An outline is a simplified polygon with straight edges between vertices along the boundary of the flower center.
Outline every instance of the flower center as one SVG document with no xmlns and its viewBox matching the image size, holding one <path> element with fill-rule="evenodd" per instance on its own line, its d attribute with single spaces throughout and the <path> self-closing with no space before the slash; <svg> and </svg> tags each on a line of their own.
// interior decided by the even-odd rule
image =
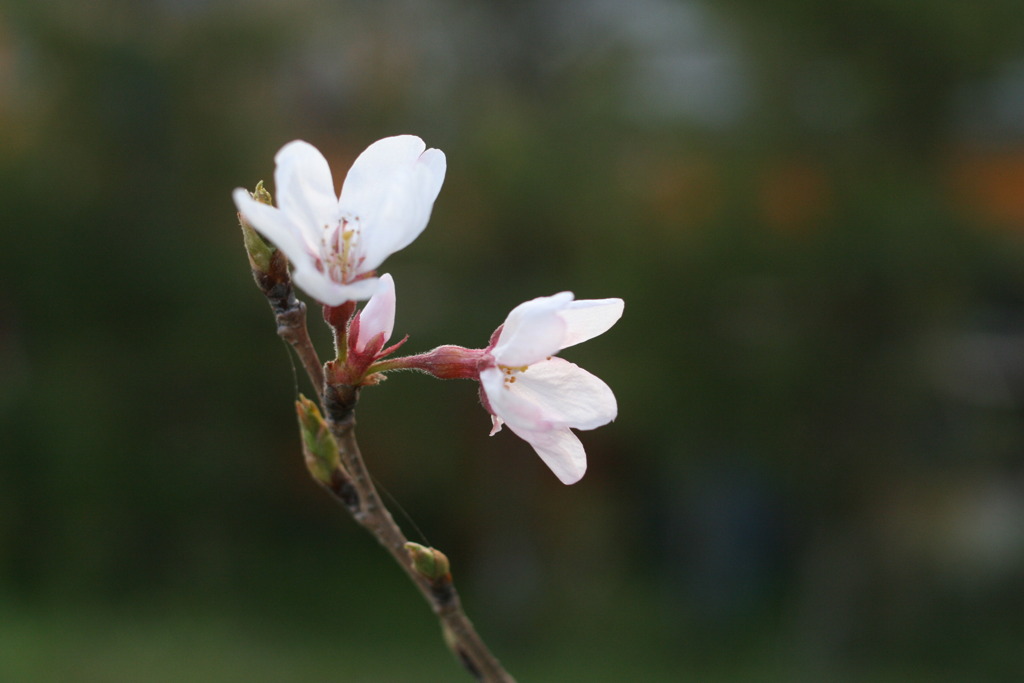
<svg viewBox="0 0 1024 683">
<path fill-rule="evenodd" d="M 498 367 L 502 370 L 504 377 L 504 383 L 506 387 L 516 382 L 517 375 L 526 371 L 529 366 L 508 366 L 499 364 Z"/>
<path fill-rule="evenodd" d="M 498 363 L 497 367 L 501 369 L 503 373 L 504 385 L 507 388 L 516 382 L 517 375 L 521 373 L 526 372 L 530 365 L 516 366 L 510 366 Z M 545 360 L 550 361 L 553 356 L 547 356 Z"/>
<path fill-rule="evenodd" d="M 358 255 L 359 241 L 361 233 L 361 223 L 358 216 L 343 216 L 337 224 L 324 226 L 322 249 L 322 270 L 333 280 L 341 284 L 347 284 L 356 279 L 359 274 L 359 268 L 365 257 Z"/>
</svg>

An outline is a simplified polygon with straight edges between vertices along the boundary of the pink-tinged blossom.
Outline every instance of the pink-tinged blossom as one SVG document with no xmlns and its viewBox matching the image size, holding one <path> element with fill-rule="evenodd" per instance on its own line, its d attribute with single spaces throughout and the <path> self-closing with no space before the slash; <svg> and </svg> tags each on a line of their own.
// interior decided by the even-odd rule
<svg viewBox="0 0 1024 683">
<path fill-rule="evenodd" d="M 574 301 L 572 292 L 564 292 L 523 303 L 512 310 L 481 359 L 479 377 L 483 402 L 493 416 L 492 436 L 506 424 L 514 434 L 527 441 L 562 482 L 569 485 L 578 482 L 587 469 L 584 447 L 571 429 L 590 430 L 612 421 L 617 416 L 617 404 L 611 389 L 600 379 L 572 363 L 555 356 L 559 351 L 607 331 L 622 315 L 624 302 L 618 298 Z"/>
<path fill-rule="evenodd" d="M 333 178 L 327 161 L 314 146 L 299 140 L 286 144 L 275 156 L 275 187 L 277 207 L 259 203 L 245 189 L 235 189 L 233 199 L 246 221 L 284 252 L 292 264 L 294 282 L 315 299 L 330 306 L 369 298 L 377 289 L 379 279 L 373 273 L 386 258 L 412 242 L 426 226 L 446 172 L 446 158 L 439 149 L 426 149 L 424 142 L 416 136 L 404 135 L 381 139 L 368 147 L 355 161 L 343 183 L 340 197 L 335 195 Z"/>
<path fill-rule="evenodd" d="M 391 336 L 394 327 L 396 307 L 396 295 L 394 283 L 390 274 L 385 274 L 379 278 L 379 283 L 377 289 L 363 308 L 357 315 L 357 323 L 351 350 L 361 354 L 369 352 L 374 354 L 380 351 Z"/>
<path fill-rule="evenodd" d="M 384 274 L 378 280 L 377 289 L 363 308 L 344 322 L 344 330 L 337 342 L 344 345 L 345 352 L 338 359 L 327 364 L 330 382 L 357 386 L 376 383 L 382 377 L 370 369 L 373 364 L 387 357 L 404 344 L 404 338 L 392 346 L 384 348 L 394 329 L 396 305 L 395 285 L 390 274 Z"/>
</svg>

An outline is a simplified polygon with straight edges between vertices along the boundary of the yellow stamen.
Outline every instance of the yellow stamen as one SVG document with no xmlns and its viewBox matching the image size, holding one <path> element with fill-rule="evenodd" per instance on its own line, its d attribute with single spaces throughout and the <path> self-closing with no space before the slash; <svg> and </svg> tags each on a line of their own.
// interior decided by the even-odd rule
<svg viewBox="0 0 1024 683">
<path fill-rule="evenodd" d="M 522 366 L 513 366 L 497 365 L 502 371 L 505 376 L 504 378 L 504 382 L 506 386 L 516 381 L 516 375 L 527 370 L 529 366 L 526 365 Z"/>
</svg>

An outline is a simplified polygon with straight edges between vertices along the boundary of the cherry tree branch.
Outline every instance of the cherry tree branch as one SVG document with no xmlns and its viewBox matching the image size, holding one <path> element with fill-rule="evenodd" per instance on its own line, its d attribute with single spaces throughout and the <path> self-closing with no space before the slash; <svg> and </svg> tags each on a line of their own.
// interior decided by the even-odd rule
<svg viewBox="0 0 1024 683">
<path fill-rule="evenodd" d="M 311 381 L 318 398 L 322 404 L 324 388 L 324 376 L 323 367 L 309 335 L 306 320 L 306 304 L 295 297 L 288 270 L 287 259 L 280 250 L 275 250 L 267 257 L 268 261 L 264 268 L 253 267 L 252 272 L 254 280 L 267 299 L 275 315 L 278 335 L 292 346 Z"/>
<path fill-rule="evenodd" d="M 354 432 L 354 410 L 358 397 L 358 387 L 325 382 L 325 371 L 309 336 L 305 304 L 295 297 L 284 254 L 258 240 L 240 217 L 255 281 L 267 299 L 275 315 L 278 335 L 294 348 L 313 386 L 327 419 L 325 424 L 316 406 L 302 399 L 297 403 L 307 465 L 314 479 L 346 508 L 355 520 L 375 537 L 406 573 L 427 601 L 440 622 L 446 643 L 466 669 L 479 681 L 487 683 L 516 683 L 487 647 L 466 615 L 447 568 L 447 559 L 438 551 L 409 543 L 380 497 L 363 460 Z M 325 308 L 325 318 L 337 332 L 344 329 L 354 306 Z M 435 570 L 435 563 L 422 564 L 424 556 L 444 558 L 442 570 Z M 337 351 L 345 350 L 344 339 L 336 339 Z"/>
<path fill-rule="evenodd" d="M 342 385 L 327 385 L 324 398 L 324 406 L 330 431 L 336 443 L 340 460 L 328 480 L 319 482 L 347 508 L 355 520 L 372 534 L 402 568 L 420 591 L 440 621 L 446 643 L 463 665 L 477 680 L 489 683 L 514 683 L 514 679 L 504 669 L 488 648 L 465 613 L 449 572 L 445 569 L 436 576 L 432 576 L 418 568 L 411 545 L 380 498 L 367 469 L 354 434 L 355 421 L 354 409 L 358 396 L 358 388 Z"/>
</svg>

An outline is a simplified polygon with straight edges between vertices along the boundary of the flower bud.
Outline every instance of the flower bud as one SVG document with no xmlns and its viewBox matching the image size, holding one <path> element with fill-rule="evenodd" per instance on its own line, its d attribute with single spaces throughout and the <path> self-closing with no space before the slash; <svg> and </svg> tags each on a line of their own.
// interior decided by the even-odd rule
<svg viewBox="0 0 1024 683">
<path fill-rule="evenodd" d="M 273 204 L 272 198 L 270 192 L 265 187 L 262 180 L 257 183 L 252 194 L 253 199 L 262 204 L 269 205 Z"/>
<path fill-rule="evenodd" d="M 377 289 L 358 315 L 357 321 L 352 321 L 355 333 L 349 340 L 351 351 L 357 354 L 365 354 L 375 357 L 383 348 L 384 343 L 390 338 L 395 324 L 396 300 L 394 281 L 389 273 L 380 277 Z"/>
<path fill-rule="evenodd" d="M 378 278 L 378 288 L 361 311 L 355 312 L 355 301 L 350 301 L 338 306 L 324 306 L 325 320 L 333 327 L 338 358 L 326 365 L 327 383 L 349 385 L 353 387 L 375 385 L 383 380 L 386 376 L 370 368 L 405 344 L 407 337 L 389 347 L 384 346 L 394 330 L 396 298 L 393 279 L 388 273 Z"/>
</svg>

